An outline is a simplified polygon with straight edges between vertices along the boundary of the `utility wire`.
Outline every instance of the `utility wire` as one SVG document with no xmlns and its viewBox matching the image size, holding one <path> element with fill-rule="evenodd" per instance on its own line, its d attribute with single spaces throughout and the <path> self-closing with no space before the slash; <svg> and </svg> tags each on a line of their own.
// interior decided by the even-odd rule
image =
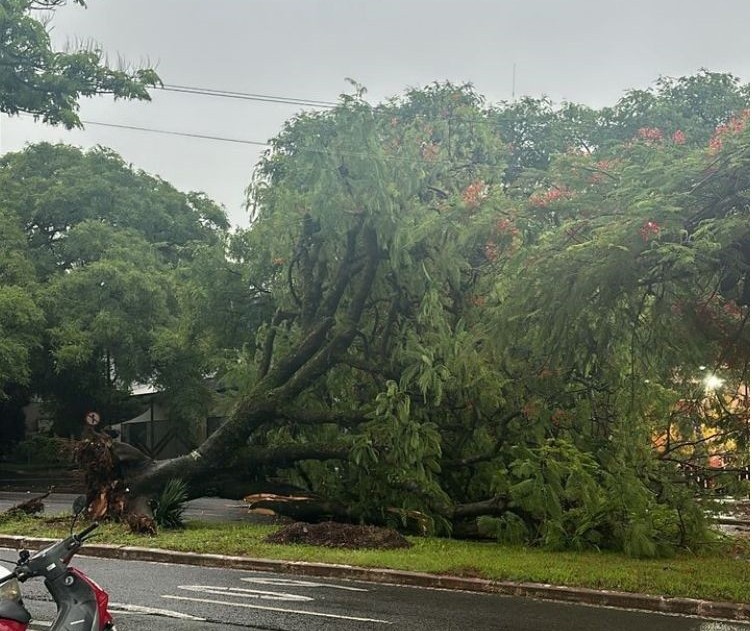
<svg viewBox="0 0 752 631">
<path fill-rule="evenodd" d="M 175 131 L 121 124 L 108 123 L 96 121 L 80 120 L 84 124 L 152 133 L 200 139 L 268 147 L 271 143 L 251 140 Z M 324 155 L 343 156 L 366 158 L 374 158 L 378 155 L 373 152 L 365 152 L 309 147 L 298 147 L 297 151 L 305 153 L 315 153 Z M 421 161 L 409 158 L 391 155 L 380 155 L 381 160 L 393 161 L 416 165 L 421 164 L 452 164 L 450 160 L 441 159 L 425 160 Z"/>
<path fill-rule="evenodd" d="M 285 104 L 296 106 L 305 106 L 323 108 L 335 108 L 339 103 L 328 101 L 309 99 L 302 99 L 291 97 L 278 96 L 205 88 L 168 84 L 164 84 L 156 88 L 164 91 L 227 98 Z"/>
<path fill-rule="evenodd" d="M 209 135 L 152 128 L 121 124 L 109 123 L 81 119 L 81 122 L 87 125 L 98 126 L 159 134 L 218 141 L 259 146 L 269 146 L 270 143 L 266 142 L 242 139 Z"/>
<path fill-rule="evenodd" d="M 270 147 L 272 143 L 259 141 L 186 132 L 122 124 L 110 123 L 80 119 L 82 123 L 88 125 L 166 135 L 216 141 L 265 147 Z M 379 156 L 374 152 L 369 152 L 310 147 L 300 147 L 295 150 L 304 153 L 314 153 L 324 155 L 343 156 L 372 159 L 378 157 L 383 160 L 391 162 L 399 162 L 412 165 L 439 164 L 454 164 L 451 160 L 437 158 L 430 160 L 416 160 L 412 158 L 383 154 Z M 19 113 L 19 116 L 33 118 L 33 114 Z"/>
<path fill-rule="evenodd" d="M 164 91 L 215 97 L 284 104 L 294 106 L 302 106 L 315 108 L 330 109 L 336 108 L 340 103 L 322 100 L 258 94 L 216 89 L 170 84 L 164 84 L 155 88 Z M 476 118 L 451 115 L 446 119 L 461 122 L 467 122 L 501 128 L 504 123 L 483 118 Z M 378 113 L 385 116 L 392 116 L 393 112 L 386 111 Z M 431 118 L 427 115 L 416 114 L 414 118 Z"/>
</svg>

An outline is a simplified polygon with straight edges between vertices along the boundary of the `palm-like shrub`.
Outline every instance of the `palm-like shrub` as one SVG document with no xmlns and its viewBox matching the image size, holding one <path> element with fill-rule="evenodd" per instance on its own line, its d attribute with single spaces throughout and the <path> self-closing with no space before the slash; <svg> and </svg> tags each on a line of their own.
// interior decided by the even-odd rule
<svg viewBox="0 0 752 631">
<path fill-rule="evenodd" d="M 183 515 L 188 497 L 187 488 L 187 484 L 181 479 L 174 478 L 168 481 L 157 498 L 153 499 L 152 506 L 154 519 L 158 526 L 168 529 L 178 529 L 185 527 Z"/>
</svg>

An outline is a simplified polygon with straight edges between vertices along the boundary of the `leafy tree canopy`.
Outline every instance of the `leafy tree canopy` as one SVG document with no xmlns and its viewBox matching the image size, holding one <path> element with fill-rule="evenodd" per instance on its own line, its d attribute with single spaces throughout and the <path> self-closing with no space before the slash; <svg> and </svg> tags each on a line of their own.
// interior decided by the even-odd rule
<svg viewBox="0 0 752 631">
<path fill-rule="evenodd" d="M 541 542 L 551 546 L 618 546 L 636 555 L 661 553 L 661 540 L 685 543 L 698 537 L 702 520 L 688 485 L 680 483 L 675 463 L 703 469 L 709 451 L 736 442 L 738 463 L 743 465 L 748 405 L 742 397 L 732 409 L 697 386 L 697 367 L 710 365 L 725 373 L 732 391 L 745 380 L 748 342 L 748 89 L 729 76 L 703 72 L 692 78 L 659 81 L 654 91 L 629 94 L 616 108 L 594 111 L 571 104 L 557 111 L 544 99 L 487 107 L 471 87 L 436 84 L 373 108 L 351 96 L 334 112 L 301 115 L 286 126 L 261 166 L 254 191 L 255 222 L 247 235 L 248 259 L 277 307 L 249 360 L 249 384 L 227 426 L 272 450 L 320 443 L 341 445 L 350 457 L 333 462 L 330 448 L 287 471 L 293 480 L 341 501 L 362 516 L 390 508 L 405 516 L 416 510 L 456 529 L 481 514 L 483 528 L 507 539 Z M 669 449 L 655 450 L 655 436 L 675 419 L 680 400 L 716 401 L 723 439 L 714 443 L 686 436 Z M 272 425 L 254 423 L 253 406 L 263 394 L 280 419 Z M 222 430 L 205 450 L 221 449 Z M 275 404 L 273 392 L 285 392 L 284 403 Z"/>
<path fill-rule="evenodd" d="M 15 248 L 5 249 L 1 268 L 10 284 L 4 290 L 15 303 L 14 332 L 26 354 L 8 352 L 10 369 L 3 375 L 5 384 L 24 383 L 33 370 L 35 392 L 47 395 L 56 406 L 58 420 L 75 427 L 84 410 L 97 405 L 102 411 L 114 410 L 110 399 L 121 390 L 127 392 L 133 381 L 154 379 L 160 365 L 165 371 L 171 360 L 155 354 L 160 339 L 178 326 L 181 315 L 179 278 L 183 269 L 193 267 L 198 251 L 215 249 L 222 255 L 228 223 L 224 211 L 200 193 L 181 193 L 162 180 L 130 167 L 112 151 L 98 147 L 87 152 L 64 145 L 39 144 L 0 158 L 0 206 Z M 33 343 L 26 336 L 33 329 Z"/>
<path fill-rule="evenodd" d="M 67 0 L 1 0 L 0 5 L 0 111 L 10 115 L 25 112 L 50 124 L 60 124 L 67 128 L 80 127 L 81 122 L 77 113 L 79 98 L 101 94 L 110 94 L 117 98 L 149 100 L 148 88 L 160 84 L 159 79 L 154 70 L 147 68 L 133 70 L 108 68 L 103 52 L 95 46 L 65 52 L 53 51 L 44 19 L 40 19 L 40 14 L 65 4 Z M 75 0 L 76 4 L 85 5 L 84 0 Z"/>
</svg>

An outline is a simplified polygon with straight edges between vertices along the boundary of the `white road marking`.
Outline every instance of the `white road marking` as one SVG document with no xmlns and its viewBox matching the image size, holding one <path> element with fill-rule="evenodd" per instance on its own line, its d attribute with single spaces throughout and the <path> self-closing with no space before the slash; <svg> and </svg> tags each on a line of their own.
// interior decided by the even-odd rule
<svg viewBox="0 0 752 631">
<path fill-rule="evenodd" d="M 332 584 L 328 584 L 290 579 L 257 577 L 242 577 L 241 581 L 264 585 L 277 586 L 309 587 L 313 588 L 320 587 L 361 592 L 367 592 L 367 589 Z"/>
<path fill-rule="evenodd" d="M 314 598 L 282 592 L 274 592 L 248 589 L 236 587 L 211 586 L 201 585 L 179 585 L 178 588 L 183 590 L 222 596 L 235 596 L 249 598 L 298 602 L 309 602 L 314 600 Z"/>
<path fill-rule="evenodd" d="M 131 614 L 142 614 L 159 616 L 177 619 L 182 619 L 196 621 L 206 621 L 205 618 L 198 617 L 171 610 L 143 606 L 131 604 L 111 603 L 109 606 L 111 613 L 122 615 Z"/>
<path fill-rule="evenodd" d="M 393 624 L 389 621 L 369 618 L 356 617 L 316 612 L 279 608 L 255 605 L 239 602 L 230 602 L 204 599 L 169 595 L 162 595 L 162 598 L 176 600 L 222 605 L 268 611 L 328 618 L 364 622 L 370 622 L 384 624 Z"/>
</svg>

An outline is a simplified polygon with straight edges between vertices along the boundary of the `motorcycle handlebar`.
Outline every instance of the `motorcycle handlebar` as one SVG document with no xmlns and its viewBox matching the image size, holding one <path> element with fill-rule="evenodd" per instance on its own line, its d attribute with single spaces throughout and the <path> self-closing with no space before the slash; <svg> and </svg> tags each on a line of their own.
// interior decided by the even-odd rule
<svg viewBox="0 0 752 631">
<path fill-rule="evenodd" d="M 99 522 L 93 522 L 92 524 L 76 535 L 77 539 L 82 539 L 84 538 L 93 531 L 99 526 Z"/>
</svg>

